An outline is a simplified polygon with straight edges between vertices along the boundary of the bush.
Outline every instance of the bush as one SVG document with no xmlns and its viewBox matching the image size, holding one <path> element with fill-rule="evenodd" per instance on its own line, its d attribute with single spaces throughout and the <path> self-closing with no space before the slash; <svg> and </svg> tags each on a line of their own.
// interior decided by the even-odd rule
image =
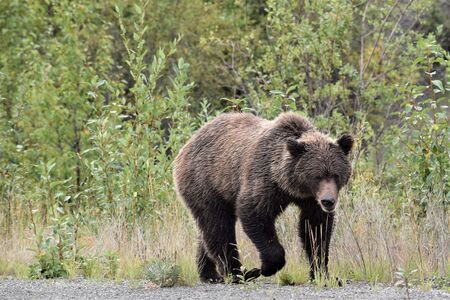
<svg viewBox="0 0 450 300">
<path fill-rule="evenodd" d="M 115 279 L 117 275 L 119 268 L 119 257 L 117 253 L 113 251 L 109 251 L 104 254 L 103 258 L 103 262 L 105 269 L 105 277 L 112 279 Z"/>
<path fill-rule="evenodd" d="M 95 268 L 96 266 L 96 261 L 99 259 L 95 257 L 88 257 L 80 255 L 77 255 L 75 258 L 76 265 L 77 267 L 80 271 L 81 275 L 85 278 L 89 278 L 93 277 Z"/>
<path fill-rule="evenodd" d="M 161 287 L 171 287 L 180 282 L 181 268 L 177 265 L 168 260 L 155 260 L 143 266 L 142 274 L 144 279 L 148 280 L 157 285 Z"/>
<path fill-rule="evenodd" d="M 37 256 L 37 261 L 29 266 L 29 279 L 51 279 L 56 278 L 67 277 L 68 273 L 63 261 L 59 256 L 56 247 L 52 247 L 47 249 L 47 251 Z"/>
</svg>

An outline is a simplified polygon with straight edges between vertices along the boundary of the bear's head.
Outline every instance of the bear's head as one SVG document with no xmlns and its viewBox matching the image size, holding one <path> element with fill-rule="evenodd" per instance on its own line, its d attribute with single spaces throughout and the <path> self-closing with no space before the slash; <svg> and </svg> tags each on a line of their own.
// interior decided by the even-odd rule
<svg viewBox="0 0 450 300">
<path fill-rule="evenodd" d="M 353 139 L 351 135 L 345 134 L 335 141 L 331 139 L 328 136 L 316 131 L 305 132 L 299 139 L 288 139 L 285 146 L 284 162 L 285 172 L 287 172 L 287 177 L 284 183 L 285 187 L 290 194 L 304 198 L 314 198 L 325 212 L 333 212 L 337 206 L 338 200 L 338 192 L 348 181 L 351 174 L 351 167 L 348 157 L 353 145 Z"/>
</svg>

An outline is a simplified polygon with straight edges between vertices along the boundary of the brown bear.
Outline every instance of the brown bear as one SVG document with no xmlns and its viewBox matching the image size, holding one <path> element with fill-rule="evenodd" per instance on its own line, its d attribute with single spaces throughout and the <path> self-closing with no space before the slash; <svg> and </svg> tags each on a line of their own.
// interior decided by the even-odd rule
<svg viewBox="0 0 450 300">
<path fill-rule="evenodd" d="M 256 278 L 261 274 L 265 276 L 273 275 L 285 266 L 285 252 L 278 239 L 275 228 L 275 220 L 290 203 L 300 207 L 299 234 L 303 246 L 309 258 L 311 279 L 314 279 L 315 273 L 320 270 L 327 274 L 329 246 L 333 228 L 334 211 L 338 202 L 338 190 L 348 182 L 351 172 L 351 166 L 347 157 L 353 145 L 353 138 L 349 135 L 343 135 L 336 142 L 315 129 L 308 120 L 294 113 L 282 113 L 276 119 L 269 121 L 247 113 L 230 113 L 220 115 L 199 129 L 181 150 L 175 160 L 174 171 L 174 179 L 177 192 L 189 208 L 197 222 L 200 233 L 197 260 L 200 279 L 205 282 L 221 282 L 223 277 L 231 274 L 235 281 L 243 275 L 245 279 Z M 262 264 L 260 269 L 253 269 L 243 274 L 236 244 L 235 225 L 238 217 L 241 222 L 243 229 L 258 250 Z"/>
</svg>

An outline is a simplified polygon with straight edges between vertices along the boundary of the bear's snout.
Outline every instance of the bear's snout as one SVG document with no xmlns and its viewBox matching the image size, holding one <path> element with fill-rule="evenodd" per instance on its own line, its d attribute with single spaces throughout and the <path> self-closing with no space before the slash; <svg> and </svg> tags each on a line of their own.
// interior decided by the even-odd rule
<svg viewBox="0 0 450 300">
<path fill-rule="evenodd" d="M 322 209 L 326 212 L 330 212 L 334 211 L 335 207 L 336 207 L 338 195 L 338 191 L 337 186 L 335 180 L 331 179 L 332 180 L 322 180 L 319 185 L 319 189 L 316 195 L 316 198 L 320 205 Z"/>
</svg>

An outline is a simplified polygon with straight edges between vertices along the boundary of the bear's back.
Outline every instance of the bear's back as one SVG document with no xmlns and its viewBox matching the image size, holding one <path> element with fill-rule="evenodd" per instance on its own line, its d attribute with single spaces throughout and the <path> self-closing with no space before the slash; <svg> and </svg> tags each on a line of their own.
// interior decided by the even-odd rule
<svg viewBox="0 0 450 300">
<path fill-rule="evenodd" d="M 306 130 L 312 129 L 312 125 L 304 118 L 293 113 L 282 113 L 276 119 L 269 121 L 247 113 L 227 113 L 219 116 L 206 124 L 198 130 L 182 149 L 175 160 L 174 174 L 175 182 L 178 192 L 185 200 L 189 201 L 186 196 L 195 193 L 211 193 L 219 195 L 227 202 L 234 203 L 249 174 L 249 168 L 253 169 L 251 172 L 259 171 L 269 172 L 272 156 L 279 156 L 284 147 L 285 139 L 290 136 L 297 137 Z M 250 166 L 255 166 L 254 160 L 258 160 L 259 170 L 255 170 Z"/>
<path fill-rule="evenodd" d="M 217 117 L 200 128 L 181 150 L 175 161 L 174 175 L 178 191 L 182 194 L 182 190 L 191 188 L 188 185 L 197 187 L 204 190 L 213 190 L 217 192 L 227 201 L 233 202 L 238 195 L 240 184 L 239 180 L 242 166 L 246 165 L 245 160 L 251 159 L 252 152 L 260 137 L 264 131 L 270 128 L 270 121 L 245 113 L 227 113 Z"/>
</svg>

